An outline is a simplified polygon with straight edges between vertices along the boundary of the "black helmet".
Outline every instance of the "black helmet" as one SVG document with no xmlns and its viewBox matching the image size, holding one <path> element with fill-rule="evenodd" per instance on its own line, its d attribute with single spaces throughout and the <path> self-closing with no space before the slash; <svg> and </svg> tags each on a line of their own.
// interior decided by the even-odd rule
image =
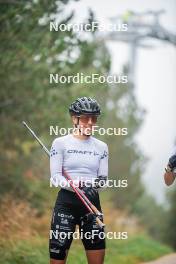
<svg viewBox="0 0 176 264">
<path fill-rule="evenodd" d="M 89 97 L 82 97 L 77 99 L 70 105 L 69 110 L 70 114 L 73 115 L 90 114 L 96 115 L 100 115 L 101 113 L 100 107 L 96 100 Z"/>
</svg>

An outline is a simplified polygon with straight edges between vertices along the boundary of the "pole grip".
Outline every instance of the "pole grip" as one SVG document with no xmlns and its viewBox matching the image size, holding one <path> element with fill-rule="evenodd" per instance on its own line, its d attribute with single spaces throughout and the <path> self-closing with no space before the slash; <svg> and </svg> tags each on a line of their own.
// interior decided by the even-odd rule
<svg viewBox="0 0 176 264">
<path fill-rule="evenodd" d="M 102 228 L 106 225 L 97 217 L 96 216 L 96 221 L 98 225 Z"/>
</svg>

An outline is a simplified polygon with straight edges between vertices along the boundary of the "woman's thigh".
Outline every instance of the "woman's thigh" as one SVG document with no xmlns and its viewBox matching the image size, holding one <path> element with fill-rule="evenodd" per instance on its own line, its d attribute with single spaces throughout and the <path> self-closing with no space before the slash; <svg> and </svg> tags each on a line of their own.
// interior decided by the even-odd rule
<svg viewBox="0 0 176 264">
<path fill-rule="evenodd" d="M 51 225 L 49 243 L 49 250 L 51 262 L 53 264 L 57 264 L 64 263 L 64 260 L 66 260 L 67 253 L 71 245 L 73 238 L 72 236 L 75 230 L 76 225 L 75 221 L 75 217 L 73 214 L 72 210 L 65 205 L 63 204 L 57 204 L 54 209 L 53 212 L 51 221 Z"/>
<path fill-rule="evenodd" d="M 106 248 L 105 234 L 105 230 L 103 226 L 103 228 L 100 228 L 96 222 L 95 217 L 94 217 L 90 214 L 88 214 L 83 217 L 82 217 L 80 222 L 79 225 L 79 230 L 81 237 L 82 242 L 86 251 L 103 250 Z M 103 222 L 103 216 L 100 216 L 101 221 Z"/>
</svg>

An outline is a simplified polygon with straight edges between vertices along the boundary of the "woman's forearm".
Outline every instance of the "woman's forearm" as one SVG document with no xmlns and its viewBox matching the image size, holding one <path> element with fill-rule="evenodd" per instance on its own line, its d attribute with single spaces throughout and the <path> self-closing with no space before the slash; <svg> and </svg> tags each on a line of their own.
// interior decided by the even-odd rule
<svg viewBox="0 0 176 264">
<path fill-rule="evenodd" d="M 165 172 L 164 177 L 164 178 L 166 185 L 170 186 L 174 181 L 176 176 L 176 174 L 174 172 L 170 171 L 171 172 Z"/>
</svg>

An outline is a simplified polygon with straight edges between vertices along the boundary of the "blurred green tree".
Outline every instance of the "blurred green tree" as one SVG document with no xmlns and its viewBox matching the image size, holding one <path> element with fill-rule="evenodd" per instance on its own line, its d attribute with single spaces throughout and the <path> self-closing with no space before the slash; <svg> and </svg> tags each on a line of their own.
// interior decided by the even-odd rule
<svg viewBox="0 0 176 264">
<path fill-rule="evenodd" d="M 40 135 L 45 138 L 46 144 L 51 144 L 52 139 L 49 134 L 49 125 L 58 125 L 64 127 L 70 125 L 70 119 L 68 113 L 68 106 L 77 96 L 90 95 L 97 97 L 107 89 L 107 85 L 101 86 L 101 93 L 99 89 L 100 85 L 95 83 L 96 90 L 91 86 L 87 84 L 61 84 L 53 85 L 49 84 L 49 73 L 58 73 L 61 75 L 73 75 L 80 71 L 87 75 L 93 72 L 105 72 L 110 66 L 110 58 L 108 53 L 103 55 L 105 49 L 104 44 L 99 45 L 99 50 L 97 53 L 97 45 L 92 38 L 93 33 L 86 37 L 80 38 L 74 31 L 56 32 L 49 32 L 49 22 L 59 18 L 59 23 L 68 23 L 72 18 L 74 14 L 66 15 L 65 12 L 67 1 L 63 1 L 45 0 L 46 1 L 28 1 L 4 2 L 0 4 L 0 20 L 1 30 L 0 35 L 1 43 L 0 47 L 1 57 L 1 63 L 0 74 L 1 78 L 0 103 L 0 119 L 1 123 L 0 140 L 0 147 L 3 152 L 1 159 L 1 185 L 0 190 L 1 196 L 8 192 L 13 192 L 17 196 L 22 197 L 26 197 L 28 192 L 29 183 L 24 176 L 31 170 L 40 178 L 40 175 L 48 177 L 48 167 L 46 162 L 45 171 L 36 160 L 38 156 L 37 145 L 31 137 L 27 135 L 22 126 L 20 121 L 25 120 L 32 124 L 36 132 L 40 131 Z M 94 18 L 91 12 L 89 21 Z"/>
<path fill-rule="evenodd" d="M 167 211 L 166 225 L 165 236 L 165 241 L 175 249 L 176 249 L 176 227 L 175 223 L 176 215 L 176 190 L 174 189 L 173 189 L 167 193 L 167 198 L 169 203 L 169 207 Z"/>
</svg>

